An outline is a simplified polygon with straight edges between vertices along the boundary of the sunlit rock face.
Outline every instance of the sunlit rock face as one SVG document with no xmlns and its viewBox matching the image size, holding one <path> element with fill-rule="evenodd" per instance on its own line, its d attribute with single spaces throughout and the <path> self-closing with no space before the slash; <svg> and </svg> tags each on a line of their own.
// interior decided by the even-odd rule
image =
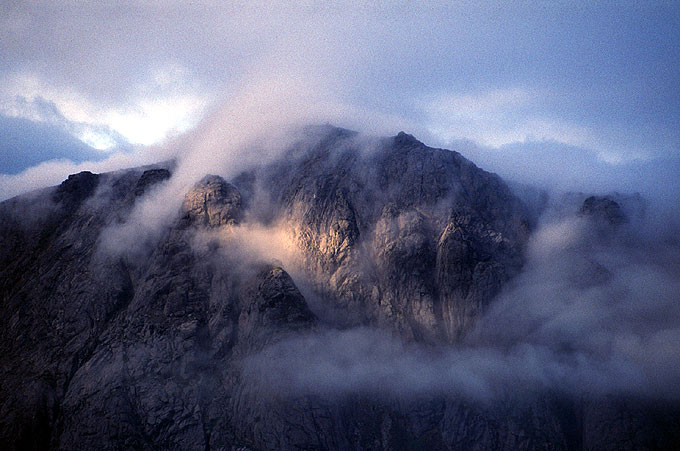
<svg viewBox="0 0 680 451">
<path fill-rule="evenodd" d="M 507 280 L 522 267 L 522 252 L 530 231 L 531 219 L 523 206 L 499 177 L 481 170 L 456 152 L 430 148 L 403 132 L 390 139 L 362 142 L 346 130 L 334 129 L 281 169 L 277 164 L 254 171 L 261 186 L 272 188 L 271 195 L 279 206 L 304 257 L 306 267 L 318 289 L 341 307 L 360 312 L 363 321 L 396 329 L 406 338 L 453 342 L 460 337 Z"/>
<path fill-rule="evenodd" d="M 408 342 L 456 344 L 504 286 L 520 270 L 532 220 L 501 179 L 476 167 L 455 152 L 429 148 L 407 134 L 379 140 L 363 139 L 346 130 L 322 126 L 292 146 L 281 160 L 261 165 L 231 179 L 209 174 L 186 192 L 174 217 L 148 237 L 135 227 L 124 230 L 133 235 L 116 246 L 120 225 L 135 224 L 131 215 L 153 205 L 143 202 L 172 182 L 173 163 L 106 174 L 77 173 L 59 186 L 0 203 L 0 443 L 3 449 L 575 449 L 663 447 L 677 439 L 678 409 L 644 406 L 634 411 L 618 400 L 575 400 L 552 394 L 482 403 L 456 395 L 376 396 L 359 391 L 349 396 L 319 396 L 268 390 L 256 372 L 244 372 L 247 362 L 272 344 L 326 330 L 360 324 L 378 327 Z M 270 254 L 267 234 L 247 235 L 243 231 L 256 226 L 288 238 L 297 258 L 280 261 L 272 238 Z M 256 236 L 265 243 L 240 243 L 246 236 Z M 650 421 L 663 413 L 663 421 Z"/>
<path fill-rule="evenodd" d="M 184 218 L 191 223 L 211 227 L 215 227 L 238 223 L 242 212 L 241 196 L 238 190 L 219 176 L 209 175 L 204 178 L 191 190 L 186 194 L 182 207 Z"/>
</svg>

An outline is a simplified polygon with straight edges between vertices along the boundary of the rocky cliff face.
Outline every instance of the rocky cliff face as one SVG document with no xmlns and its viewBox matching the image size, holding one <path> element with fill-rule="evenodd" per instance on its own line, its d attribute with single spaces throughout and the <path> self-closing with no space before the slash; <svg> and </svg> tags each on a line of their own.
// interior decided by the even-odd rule
<svg viewBox="0 0 680 451">
<path fill-rule="evenodd" d="M 427 147 L 411 136 L 401 133 L 395 137 L 363 145 L 371 147 L 368 152 L 353 140 L 355 134 L 335 128 L 282 168 L 280 163 L 259 168 L 243 179 L 258 180 L 281 211 L 317 288 L 330 302 L 359 313 L 363 321 L 393 327 L 408 339 L 454 342 L 503 285 L 522 266 L 522 251 L 530 231 L 531 219 L 525 209 L 499 177 L 481 170 L 455 152 Z"/>
<path fill-rule="evenodd" d="M 663 422 L 646 421 L 634 416 L 622 417 L 616 400 L 599 400 L 587 406 L 552 394 L 521 402 L 477 403 L 455 396 L 426 396 L 422 399 L 377 398 L 361 394 L 339 398 L 273 393 L 259 385 L 255 374 L 242 372 L 244 360 L 288 336 L 302 336 L 324 328 L 369 325 L 386 329 L 404 339 L 428 343 L 456 343 L 509 279 L 519 272 L 533 220 L 499 177 L 481 170 L 455 152 L 429 148 L 407 134 L 362 144 L 352 132 L 327 127 L 313 139 L 297 143 L 283 161 L 264 164 L 229 181 L 209 174 L 187 192 L 179 212 L 149 245 L 134 253 L 111 253 L 101 246 L 109 231 L 127 220 L 142 197 L 168 183 L 172 165 L 143 168 L 107 174 L 79 173 L 57 186 L 0 203 L 0 424 L 0 441 L 5 449 L 400 449 L 631 448 L 664 446 L 677 436 L 677 410 L 670 409 Z M 250 224 L 259 220 L 283 228 L 297 252 L 299 267 L 287 268 L 269 259 L 236 252 L 220 238 Z M 301 276 L 310 293 L 339 316 L 316 314 L 287 270 Z M 602 441 L 622 431 L 637 431 L 635 437 Z"/>
</svg>

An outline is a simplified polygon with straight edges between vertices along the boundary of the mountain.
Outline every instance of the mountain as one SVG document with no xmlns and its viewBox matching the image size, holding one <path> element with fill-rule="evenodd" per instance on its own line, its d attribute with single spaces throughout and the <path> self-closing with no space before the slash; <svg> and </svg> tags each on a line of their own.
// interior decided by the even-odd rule
<svg viewBox="0 0 680 451">
<path fill-rule="evenodd" d="M 61 185 L 16 197 L 0 204 L 0 403 L 0 441 L 5 449 L 613 449 L 665 448 L 680 438 L 678 406 L 611 396 L 577 398 L 552 390 L 525 396 L 508 395 L 494 401 L 480 401 L 457 393 L 377 394 L 361 391 L 322 394 L 277 387 L 251 363 L 267 364 L 267 353 L 294 340 L 334 331 L 377 330 L 398 341 L 431 350 L 459 346 L 498 294 L 521 273 L 537 218 L 497 175 L 483 171 L 455 151 L 429 148 L 408 134 L 370 141 L 348 130 L 327 126 L 310 128 L 280 158 L 264 162 L 228 179 L 209 173 L 187 190 L 175 215 L 150 233 L 136 220 L 153 215 L 154 201 L 172 184 L 176 162 L 101 174 L 84 172 L 70 176 Z M 578 215 L 599 217 L 614 228 L 626 221 L 614 199 L 588 197 Z"/>
</svg>

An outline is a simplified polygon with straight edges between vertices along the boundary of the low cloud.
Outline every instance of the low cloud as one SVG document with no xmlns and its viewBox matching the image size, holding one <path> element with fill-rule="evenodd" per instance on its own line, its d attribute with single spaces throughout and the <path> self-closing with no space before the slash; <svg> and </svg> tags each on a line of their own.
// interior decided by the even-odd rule
<svg viewBox="0 0 680 451">
<path fill-rule="evenodd" d="M 547 391 L 573 395 L 599 395 L 620 394 L 662 399 L 680 399 L 677 382 L 680 378 L 680 308 L 677 300 L 680 289 L 680 243 L 642 234 L 631 224 L 605 238 L 586 219 L 569 215 L 544 222 L 530 241 L 527 263 L 522 273 L 508 285 L 462 343 L 456 346 L 427 346 L 403 341 L 387 332 L 368 328 L 317 332 L 286 338 L 245 362 L 245 375 L 263 385 L 259 388 L 280 393 L 338 396 L 363 394 L 410 398 L 426 395 L 454 395 L 479 400 L 491 400 L 509 395 Z"/>
<path fill-rule="evenodd" d="M 117 245 L 157 239 L 160 233 L 177 214 L 186 193 L 207 174 L 220 175 L 228 181 L 245 171 L 277 161 L 285 161 L 287 152 L 296 144 L 307 145 L 316 138 L 308 132 L 307 125 L 328 123 L 353 128 L 369 123 L 361 128 L 370 132 L 385 134 L 407 124 L 398 118 L 354 107 L 332 97 L 336 81 L 330 76 L 325 78 L 309 77 L 293 65 L 283 64 L 276 73 L 258 72 L 245 79 L 232 96 L 215 106 L 196 128 L 158 147 L 166 154 L 174 157 L 177 163 L 168 182 L 147 195 L 137 203 L 125 223 L 110 229 Z M 151 152 L 140 148 L 146 159 Z"/>
<path fill-rule="evenodd" d="M 638 158 L 627 161 L 609 161 L 593 149 L 570 145 L 554 141 L 545 140 L 513 143 L 496 148 L 480 146 L 469 141 L 458 141 L 451 143 L 451 148 L 455 149 L 484 169 L 497 173 L 508 181 L 533 186 L 551 193 L 578 192 L 606 194 L 612 192 L 632 193 L 638 192 L 649 201 L 668 210 L 674 210 L 675 201 L 680 195 L 680 160 L 677 156 Z"/>
<path fill-rule="evenodd" d="M 433 96 L 423 102 L 422 107 L 428 118 L 429 130 L 436 137 L 444 142 L 450 142 L 457 139 L 471 140 L 483 146 L 498 147 L 513 143 L 520 143 L 529 140 L 551 140 L 563 143 L 582 146 L 594 144 L 593 132 L 582 126 L 549 116 L 550 104 L 555 102 L 554 94 L 546 89 L 497 88 L 492 90 L 471 94 L 455 94 L 447 93 Z"/>
<path fill-rule="evenodd" d="M 84 171 L 89 171 L 97 173 L 107 172 L 149 164 L 153 164 L 173 158 L 173 151 L 163 147 L 142 147 L 129 151 L 114 152 L 99 161 L 94 162 L 90 160 L 81 162 L 75 162 L 70 159 L 60 159 L 46 161 L 15 174 L 0 174 L 0 201 L 29 191 L 59 184 L 66 179 L 68 175 Z"/>
</svg>

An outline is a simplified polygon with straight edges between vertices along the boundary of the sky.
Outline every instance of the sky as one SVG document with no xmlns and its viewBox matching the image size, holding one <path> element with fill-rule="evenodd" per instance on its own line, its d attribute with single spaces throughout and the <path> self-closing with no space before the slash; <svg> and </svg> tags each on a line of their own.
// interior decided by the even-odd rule
<svg viewBox="0 0 680 451">
<path fill-rule="evenodd" d="M 29 1 L 0 0 L 0 183 L 0 199 L 62 180 L 70 173 L 86 169 L 99 171 L 162 160 L 198 143 L 179 139 L 217 122 L 209 118 L 242 115 L 240 104 L 258 104 L 233 123 L 229 132 L 236 133 L 248 122 L 247 129 L 272 127 L 292 115 L 298 120 L 328 121 L 375 134 L 411 133 L 429 145 L 458 149 L 481 166 L 512 179 L 542 175 L 537 182 L 577 190 L 594 181 L 609 180 L 604 188 L 637 190 L 636 181 L 664 170 L 661 184 L 678 187 L 680 163 L 680 5 L 676 2 L 405 2 L 268 2 L 154 1 Z M 258 122 L 261 110 L 283 119 Z"/>
</svg>

